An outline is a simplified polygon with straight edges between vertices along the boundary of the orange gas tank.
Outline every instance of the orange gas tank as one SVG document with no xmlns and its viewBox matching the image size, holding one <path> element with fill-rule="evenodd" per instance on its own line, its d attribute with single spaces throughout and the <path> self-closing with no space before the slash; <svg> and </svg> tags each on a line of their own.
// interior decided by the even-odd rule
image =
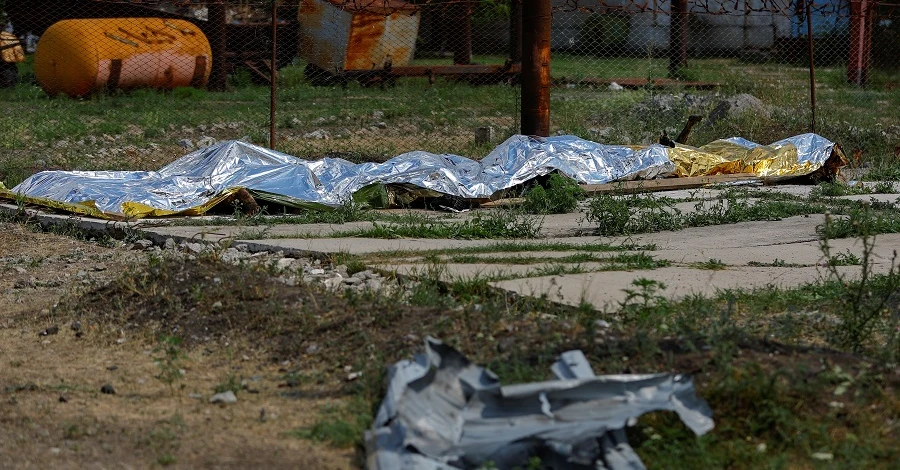
<svg viewBox="0 0 900 470">
<path fill-rule="evenodd" d="M 57 22 L 47 29 L 39 40 L 34 61 L 35 75 L 42 89 L 51 96 L 63 93 L 72 97 L 82 97 L 101 90 L 124 89 L 147 87 L 166 89 L 187 86 L 203 87 L 208 79 L 212 62 L 209 42 L 200 29 L 192 23 L 181 20 L 154 18 L 110 18 L 106 19 L 74 19 Z"/>
</svg>

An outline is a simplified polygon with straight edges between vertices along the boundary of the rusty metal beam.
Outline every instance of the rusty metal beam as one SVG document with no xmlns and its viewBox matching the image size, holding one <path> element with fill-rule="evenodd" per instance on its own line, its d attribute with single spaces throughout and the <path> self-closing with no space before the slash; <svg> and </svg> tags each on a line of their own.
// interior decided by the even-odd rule
<svg viewBox="0 0 900 470">
<path fill-rule="evenodd" d="M 549 136 L 550 126 L 550 94 L 551 14 L 551 0 L 522 0 L 522 63 L 521 86 L 521 133 L 526 135 Z"/>
<path fill-rule="evenodd" d="M 806 0 L 806 13 L 809 67 L 810 87 L 810 132 L 815 132 L 816 118 L 816 96 L 815 73 L 814 48 L 813 32 L 811 14 L 811 5 L 813 0 Z"/>
<path fill-rule="evenodd" d="M 874 0 L 850 0 L 850 42 L 847 75 L 848 81 L 859 86 L 864 86 L 868 83 L 870 62 L 872 44 L 873 10 Z"/>
<path fill-rule="evenodd" d="M 446 30 L 449 35 L 448 41 L 453 54 L 453 63 L 459 65 L 471 64 L 472 41 L 471 20 L 472 6 L 470 0 L 457 0 L 448 5 L 449 20 L 448 22 L 449 28 Z"/>
<path fill-rule="evenodd" d="M 406 66 L 392 67 L 387 70 L 373 69 L 375 70 L 348 70 L 343 73 L 348 76 L 372 74 L 384 74 L 396 77 L 407 77 L 428 76 L 432 75 L 441 76 L 467 75 L 488 74 L 496 74 L 503 73 L 514 74 L 519 72 L 521 68 L 518 64 L 504 65 L 438 65 L 416 66 Z"/>
<path fill-rule="evenodd" d="M 519 63 L 522 59 L 522 0 L 510 0 L 510 47 L 509 58 L 514 63 Z"/>
<path fill-rule="evenodd" d="M 669 57 L 668 74 L 670 78 L 680 78 L 682 75 L 681 68 L 687 65 L 688 47 L 688 5 L 687 0 L 671 0 L 671 22 L 669 48 Z"/>
<path fill-rule="evenodd" d="M 227 51 L 226 34 L 226 7 L 224 3 L 216 3 L 212 2 L 207 5 L 208 9 L 208 19 L 205 33 L 210 43 L 212 54 L 212 61 L 208 86 L 209 89 L 215 91 L 225 91 L 227 88 L 227 64 L 226 55 Z"/>
<path fill-rule="evenodd" d="M 278 70 L 277 53 L 277 33 L 278 25 L 277 4 L 276 0 L 272 0 L 271 11 L 272 18 L 271 21 L 271 29 L 272 41 L 271 46 L 270 101 L 270 123 L 269 148 L 275 151 L 276 133 L 276 103 L 277 81 Z"/>
</svg>

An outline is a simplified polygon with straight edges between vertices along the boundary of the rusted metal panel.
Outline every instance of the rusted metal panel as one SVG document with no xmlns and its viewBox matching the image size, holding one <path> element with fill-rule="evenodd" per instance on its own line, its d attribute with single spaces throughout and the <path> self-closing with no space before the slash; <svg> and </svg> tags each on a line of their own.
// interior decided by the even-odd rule
<svg viewBox="0 0 900 470">
<path fill-rule="evenodd" d="M 300 25 L 300 47 L 301 55 L 309 62 L 329 72 L 341 72 L 344 68 L 344 59 L 350 34 L 350 27 L 353 15 L 351 12 L 336 8 L 328 2 L 319 0 L 302 0 L 298 9 L 298 18 Z"/>
<path fill-rule="evenodd" d="M 413 57 L 419 22 L 418 6 L 397 0 L 364 2 L 345 2 L 341 0 L 302 0 L 297 14 L 301 25 L 301 51 L 307 61 L 329 72 L 337 73 L 346 70 L 369 70 L 382 68 L 389 64 L 402 66 L 408 64 Z"/>
</svg>

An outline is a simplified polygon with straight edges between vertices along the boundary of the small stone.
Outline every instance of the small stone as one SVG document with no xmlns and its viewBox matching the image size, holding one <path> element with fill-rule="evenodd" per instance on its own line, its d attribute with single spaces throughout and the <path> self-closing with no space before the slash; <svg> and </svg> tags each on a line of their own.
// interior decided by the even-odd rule
<svg viewBox="0 0 900 470">
<path fill-rule="evenodd" d="M 59 329 L 58 325 L 54 325 L 52 326 L 47 328 L 39 333 L 39 336 L 45 336 L 54 335 L 58 334 L 59 330 Z"/>
<path fill-rule="evenodd" d="M 611 82 L 607 88 L 611 91 L 620 91 L 624 90 L 624 87 L 615 82 Z"/>
<path fill-rule="evenodd" d="M 111 384 L 105 384 L 100 389 L 101 393 L 113 395 L 116 394 L 116 390 L 114 388 Z"/>
<path fill-rule="evenodd" d="M 118 338 L 115 343 L 120 345 L 125 343 L 126 341 L 126 339 L 124 338 Z"/>
<path fill-rule="evenodd" d="M 386 123 L 384 122 L 375 122 L 372 126 L 378 129 L 385 129 L 388 127 Z"/>
<path fill-rule="evenodd" d="M 811 454 L 811 457 L 816 460 L 827 461 L 831 461 L 834 457 L 832 453 L 830 452 L 816 452 Z"/>
<path fill-rule="evenodd" d="M 276 263 L 278 269 L 283 270 L 288 269 L 293 264 L 295 260 L 292 258 L 280 258 Z"/>
<path fill-rule="evenodd" d="M 347 375 L 347 381 L 353 381 L 357 379 L 362 376 L 362 372 L 353 372 Z"/>
<path fill-rule="evenodd" d="M 384 117 L 384 112 L 379 110 L 375 110 L 377 111 L 373 111 L 372 116 L 376 120 L 385 118 Z"/>
<path fill-rule="evenodd" d="M 201 136 L 197 141 L 197 146 L 201 148 L 203 148 L 208 147 L 217 143 L 217 139 L 207 136 Z"/>
<path fill-rule="evenodd" d="M 320 268 L 315 268 L 317 269 L 311 269 L 309 272 L 310 274 L 315 275 L 323 275 L 325 274 L 325 270 Z"/>
<path fill-rule="evenodd" d="M 152 247 L 153 246 L 153 242 L 149 240 L 139 240 L 132 244 L 131 249 L 134 250 L 146 250 Z"/>
<path fill-rule="evenodd" d="M 484 127 L 477 127 L 475 130 L 474 139 L 476 145 L 486 144 L 491 142 L 494 138 L 494 128 L 489 126 Z"/>
<path fill-rule="evenodd" d="M 55 455 L 59 455 L 61 453 L 61 449 L 57 447 L 54 447 L 50 448 L 50 453 Z"/>
<path fill-rule="evenodd" d="M 223 307 L 223 305 L 221 301 L 215 301 L 211 306 L 212 309 L 219 309 Z"/>
<path fill-rule="evenodd" d="M 20 267 L 14 267 L 14 270 L 19 274 L 26 274 L 27 272 L 28 271 L 24 268 Z"/>
<path fill-rule="evenodd" d="M 346 284 L 351 285 L 355 285 L 359 284 L 363 282 L 363 280 L 357 277 L 349 277 L 343 279 L 343 283 Z"/>
<path fill-rule="evenodd" d="M 192 140 L 190 139 L 185 138 L 178 141 L 178 145 L 181 147 L 186 150 L 190 150 L 194 148 L 194 144 Z"/>
<path fill-rule="evenodd" d="M 319 129 L 305 134 L 302 136 L 306 139 L 323 140 L 327 140 L 331 137 L 328 132 L 322 129 Z"/>
<path fill-rule="evenodd" d="M 315 343 L 311 343 L 306 349 L 306 353 L 309 354 L 313 354 L 317 352 L 321 348 Z"/>
<path fill-rule="evenodd" d="M 231 390 L 213 395 L 208 402 L 215 404 L 224 404 L 235 403 L 237 402 L 237 398 Z"/>
<path fill-rule="evenodd" d="M 76 332 L 76 333 L 81 331 L 82 329 L 82 323 L 81 325 L 80 321 L 74 321 L 71 325 L 71 329 Z"/>
<path fill-rule="evenodd" d="M 164 243 L 164 249 L 169 250 L 174 250 L 176 247 L 176 242 L 171 238 L 167 238 Z"/>
<path fill-rule="evenodd" d="M 602 319 L 600 320 L 595 321 L 595 326 L 598 328 L 605 329 L 610 328 L 611 324 L 610 323 Z"/>
</svg>

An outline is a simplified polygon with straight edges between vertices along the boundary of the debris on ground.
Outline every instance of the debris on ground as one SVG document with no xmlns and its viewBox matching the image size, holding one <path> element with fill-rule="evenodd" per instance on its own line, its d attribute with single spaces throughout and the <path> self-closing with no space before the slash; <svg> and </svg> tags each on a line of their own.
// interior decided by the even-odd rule
<svg viewBox="0 0 900 470">
<path fill-rule="evenodd" d="M 413 359 L 400 361 L 389 369 L 388 389 L 370 432 L 366 434 L 367 466 L 370 470 L 430 470 L 482 468 L 487 465 L 497 468 L 526 468 L 534 456 L 540 456 L 542 468 L 573 468 L 637 469 L 645 467 L 628 443 L 623 429 L 628 422 L 650 411 L 667 410 L 676 412 L 685 424 L 699 436 L 713 429 L 712 413 L 705 401 L 696 396 L 690 378 L 682 375 L 660 374 L 628 374 L 595 376 L 583 353 L 578 350 L 563 353 L 551 369 L 558 380 L 502 386 L 498 377 L 488 370 L 473 364 L 457 350 L 430 336 L 425 342 L 426 352 Z"/>
</svg>

